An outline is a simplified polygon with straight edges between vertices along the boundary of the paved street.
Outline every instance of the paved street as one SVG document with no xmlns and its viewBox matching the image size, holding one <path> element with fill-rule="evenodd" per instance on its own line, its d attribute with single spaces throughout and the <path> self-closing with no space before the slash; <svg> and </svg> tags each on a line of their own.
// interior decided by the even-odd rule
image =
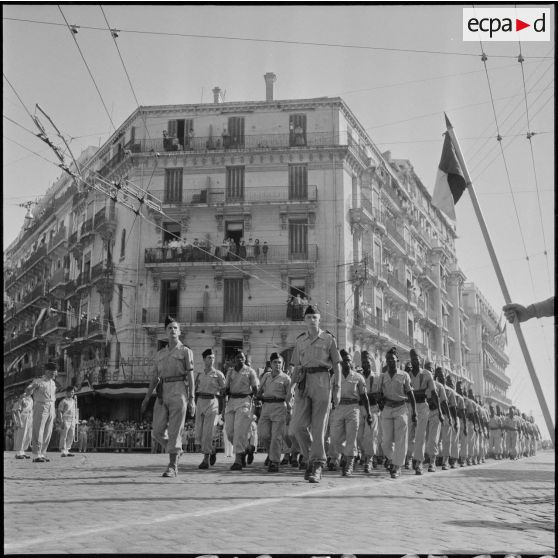
<svg viewBox="0 0 558 558">
<path fill-rule="evenodd" d="M 39 464 L 14 459 L 14 452 L 4 453 L 4 553 L 265 553 L 445 553 L 554 553 L 555 507 L 555 453 L 548 451 L 516 462 L 490 460 L 484 465 L 417 476 L 406 470 L 400 479 L 393 480 L 380 468 L 365 477 L 360 468 L 352 479 L 341 478 L 339 473 L 327 473 L 320 484 L 312 485 L 302 480 L 303 473 L 287 468 L 277 475 L 264 472 L 263 455 L 257 455 L 255 463 L 243 472 L 232 472 L 227 468 L 232 461 L 219 454 L 217 465 L 208 472 L 198 470 L 199 454 L 185 454 L 178 479 L 165 479 L 160 476 L 168 458 L 164 455 L 93 453 L 64 459 L 50 452 L 51 463 Z"/>
</svg>

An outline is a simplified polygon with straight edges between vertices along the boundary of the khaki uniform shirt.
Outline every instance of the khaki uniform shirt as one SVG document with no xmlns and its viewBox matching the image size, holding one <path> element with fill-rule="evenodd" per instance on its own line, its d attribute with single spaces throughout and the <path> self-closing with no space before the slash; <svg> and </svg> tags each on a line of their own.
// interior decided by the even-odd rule
<svg viewBox="0 0 558 558">
<path fill-rule="evenodd" d="M 381 373 L 372 371 L 369 376 L 365 378 L 366 388 L 368 393 L 377 393 L 380 391 Z"/>
<path fill-rule="evenodd" d="M 342 361 L 337 348 L 335 337 L 331 334 L 320 329 L 319 330 L 317 337 L 311 340 L 307 332 L 302 334 L 296 339 L 295 346 L 291 359 L 291 365 L 306 367 L 319 367 L 330 368 Z"/>
<path fill-rule="evenodd" d="M 289 376 L 283 372 L 278 373 L 274 378 L 271 372 L 266 372 L 263 377 L 261 384 L 260 392 L 263 397 L 282 398 L 288 403 L 290 399 L 290 395 L 291 380 Z"/>
<path fill-rule="evenodd" d="M 500 429 L 502 426 L 502 422 L 501 418 L 495 415 L 495 416 L 489 418 L 489 429 L 491 430 Z"/>
<path fill-rule="evenodd" d="M 259 388 L 259 381 L 255 371 L 251 367 L 244 365 L 238 372 L 233 366 L 229 368 L 226 378 L 225 387 L 230 389 L 230 394 L 241 394 L 252 395 L 252 387 Z"/>
<path fill-rule="evenodd" d="M 178 341 L 176 346 L 171 349 L 167 346 L 158 351 L 155 358 L 155 363 L 153 372 L 156 377 L 161 378 L 165 378 L 175 376 L 184 376 L 184 381 L 163 382 L 163 396 L 178 394 L 187 394 L 188 382 L 187 372 L 193 369 L 194 365 L 192 350 L 187 347 Z"/>
<path fill-rule="evenodd" d="M 445 401 L 447 403 L 448 400 L 446 392 L 446 389 L 444 385 L 437 381 L 434 381 L 434 386 L 435 384 L 436 391 L 440 404 Z"/>
<path fill-rule="evenodd" d="M 209 371 L 204 370 L 198 373 L 195 378 L 196 393 L 200 393 L 217 395 L 225 388 L 225 377 L 222 372 L 212 367 Z"/>
<path fill-rule="evenodd" d="M 360 399 L 360 394 L 366 394 L 367 387 L 364 377 L 359 373 L 351 369 L 346 378 L 342 372 L 341 376 L 340 395 L 341 399 L 354 399 L 357 404 Z M 334 387 L 336 387 L 334 382 Z"/>
<path fill-rule="evenodd" d="M 63 421 L 68 421 L 75 420 L 76 404 L 74 398 L 68 397 L 64 397 L 59 404 L 58 411 Z"/>
<path fill-rule="evenodd" d="M 54 406 L 56 398 L 55 395 L 56 385 L 53 379 L 49 379 L 45 376 L 35 379 L 26 390 L 26 394 L 32 395 L 34 404 L 40 403 L 42 404 Z"/>
<path fill-rule="evenodd" d="M 455 391 L 447 386 L 445 386 L 445 391 L 447 399 L 448 405 L 450 408 L 453 407 L 457 407 L 457 395 Z"/>
<path fill-rule="evenodd" d="M 420 391 L 424 391 L 427 397 L 429 396 L 430 392 L 436 389 L 434 383 L 432 373 L 428 370 L 424 369 L 420 369 L 416 376 L 415 376 L 413 372 L 409 373 L 410 379 L 410 383 L 412 388 L 414 392 Z"/>
<path fill-rule="evenodd" d="M 409 375 L 405 371 L 397 370 L 392 379 L 389 372 L 388 372 L 381 375 L 380 384 L 380 390 L 388 401 L 396 402 L 403 401 L 407 401 L 407 393 L 412 391 Z"/>
</svg>

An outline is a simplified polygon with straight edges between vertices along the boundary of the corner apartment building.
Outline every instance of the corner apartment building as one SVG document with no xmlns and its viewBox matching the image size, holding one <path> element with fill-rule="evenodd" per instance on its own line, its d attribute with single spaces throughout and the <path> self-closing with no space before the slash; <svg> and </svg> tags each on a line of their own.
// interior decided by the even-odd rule
<svg viewBox="0 0 558 558">
<path fill-rule="evenodd" d="M 465 308 L 470 318 L 467 333 L 471 349 L 469 367 L 472 374 L 475 386 L 475 392 L 482 396 L 484 401 L 500 407 L 505 412 L 513 404 L 507 395 L 507 391 L 511 384 L 511 378 L 505 374 L 505 370 L 509 363 L 509 359 L 506 353 L 507 336 L 505 328 L 500 325 L 500 319 L 492 307 L 477 287 L 472 283 L 465 283 L 463 293 Z"/>
<path fill-rule="evenodd" d="M 471 385 L 474 380 L 469 368 L 468 317 L 463 306 L 464 275 L 459 268 L 455 252 L 455 231 L 431 202 L 431 196 L 407 160 L 393 160 L 389 153 L 382 154 L 342 98 L 274 100 L 274 74 L 266 74 L 266 101 L 222 102 L 219 87 L 214 90 L 214 103 L 141 107 L 134 111 L 105 144 L 89 157 L 84 173 L 85 181 L 111 189 L 110 196 L 63 175 L 51 199 L 66 195 L 64 205 L 56 201 L 55 217 L 24 233 L 4 254 L 19 270 L 4 283 L 10 302 L 40 284 L 42 301 L 33 300 L 32 311 L 19 308 L 11 319 L 25 336 L 25 344 L 6 340 L 5 355 L 9 372 L 32 377 L 34 367 L 50 354 L 64 355 L 65 382 L 82 386 L 83 408 L 115 419 L 136 415 L 147 383 L 153 356 L 165 338 L 163 325 L 166 314 L 175 315 L 183 326 L 183 341 L 193 349 L 198 366 L 204 349 L 212 346 L 221 366 L 235 347 L 243 347 L 255 368 L 262 367 L 272 351 L 279 351 L 288 359 L 298 335 L 304 330 L 300 312 L 287 305 L 288 297 L 300 294 L 322 310 L 322 325 L 337 336 L 339 346 L 347 348 L 359 364 L 362 349 L 379 355 L 395 344 L 404 358 L 412 347 Z M 48 243 L 41 254 L 42 267 L 22 257 L 45 233 L 61 236 L 60 258 L 52 256 Z M 126 189 L 146 198 L 139 217 L 122 200 L 137 209 L 140 202 L 125 194 Z M 48 330 L 28 331 L 35 322 L 58 324 L 53 338 Z M 41 304 L 61 310 L 40 318 Z M 50 221 L 58 223 L 55 233 L 48 232 Z"/>
</svg>

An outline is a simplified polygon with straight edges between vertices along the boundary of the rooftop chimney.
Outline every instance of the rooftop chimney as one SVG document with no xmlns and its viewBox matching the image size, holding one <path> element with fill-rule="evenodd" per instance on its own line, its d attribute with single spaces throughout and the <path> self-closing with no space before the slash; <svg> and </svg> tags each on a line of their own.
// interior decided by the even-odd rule
<svg viewBox="0 0 558 558">
<path fill-rule="evenodd" d="M 276 80 L 277 79 L 275 74 L 271 72 L 269 72 L 264 75 L 264 77 L 266 84 L 266 101 L 273 101 L 274 95 L 274 84 Z"/>
<path fill-rule="evenodd" d="M 221 103 L 222 101 L 221 93 L 221 89 L 217 86 L 212 90 L 214 97 L 214 103 L 217 104 Z"/>
</svg>

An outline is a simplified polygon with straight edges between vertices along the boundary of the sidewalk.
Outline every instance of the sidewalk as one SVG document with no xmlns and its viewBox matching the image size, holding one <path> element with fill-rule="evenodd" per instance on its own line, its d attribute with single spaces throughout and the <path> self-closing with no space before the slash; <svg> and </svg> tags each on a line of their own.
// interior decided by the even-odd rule
<svg viewBox="0 0 558 558">
<path fill-rule="evenodd" d="M 326 473 L 320 484 L 311 485 L 303 480 L 303 472 L 286 467 L 278 474 L 267 474 L 263 466 L 264 455 L 257 454 L 255 464 L 240 472 L 229 472 L 231 460 L 218 453 L 218 463 L 208 471 L 197 470 L 200 454 L 184 454 L 177 479 L 161 478 L 168 457 L 160 454 L 78 454 L 73 458 L 61 459 L 57 453 L 49 453 L 51 463 L 39 464 L 14 459 L 14 452 L 4 453 L 4 551 L 8 554 L 35 553 L 266 553 L 373 554 L 396 553 L 554 553 L 555 507 L 555 454 L 549 451 L 514 462 L 489 460 L 486 464 L 416 476 L 410 470 L 394 481 L 380 468 L 366 476 L 359 467 L 353 479 L 342 478 L 339 473 Z"/>
</svg>

